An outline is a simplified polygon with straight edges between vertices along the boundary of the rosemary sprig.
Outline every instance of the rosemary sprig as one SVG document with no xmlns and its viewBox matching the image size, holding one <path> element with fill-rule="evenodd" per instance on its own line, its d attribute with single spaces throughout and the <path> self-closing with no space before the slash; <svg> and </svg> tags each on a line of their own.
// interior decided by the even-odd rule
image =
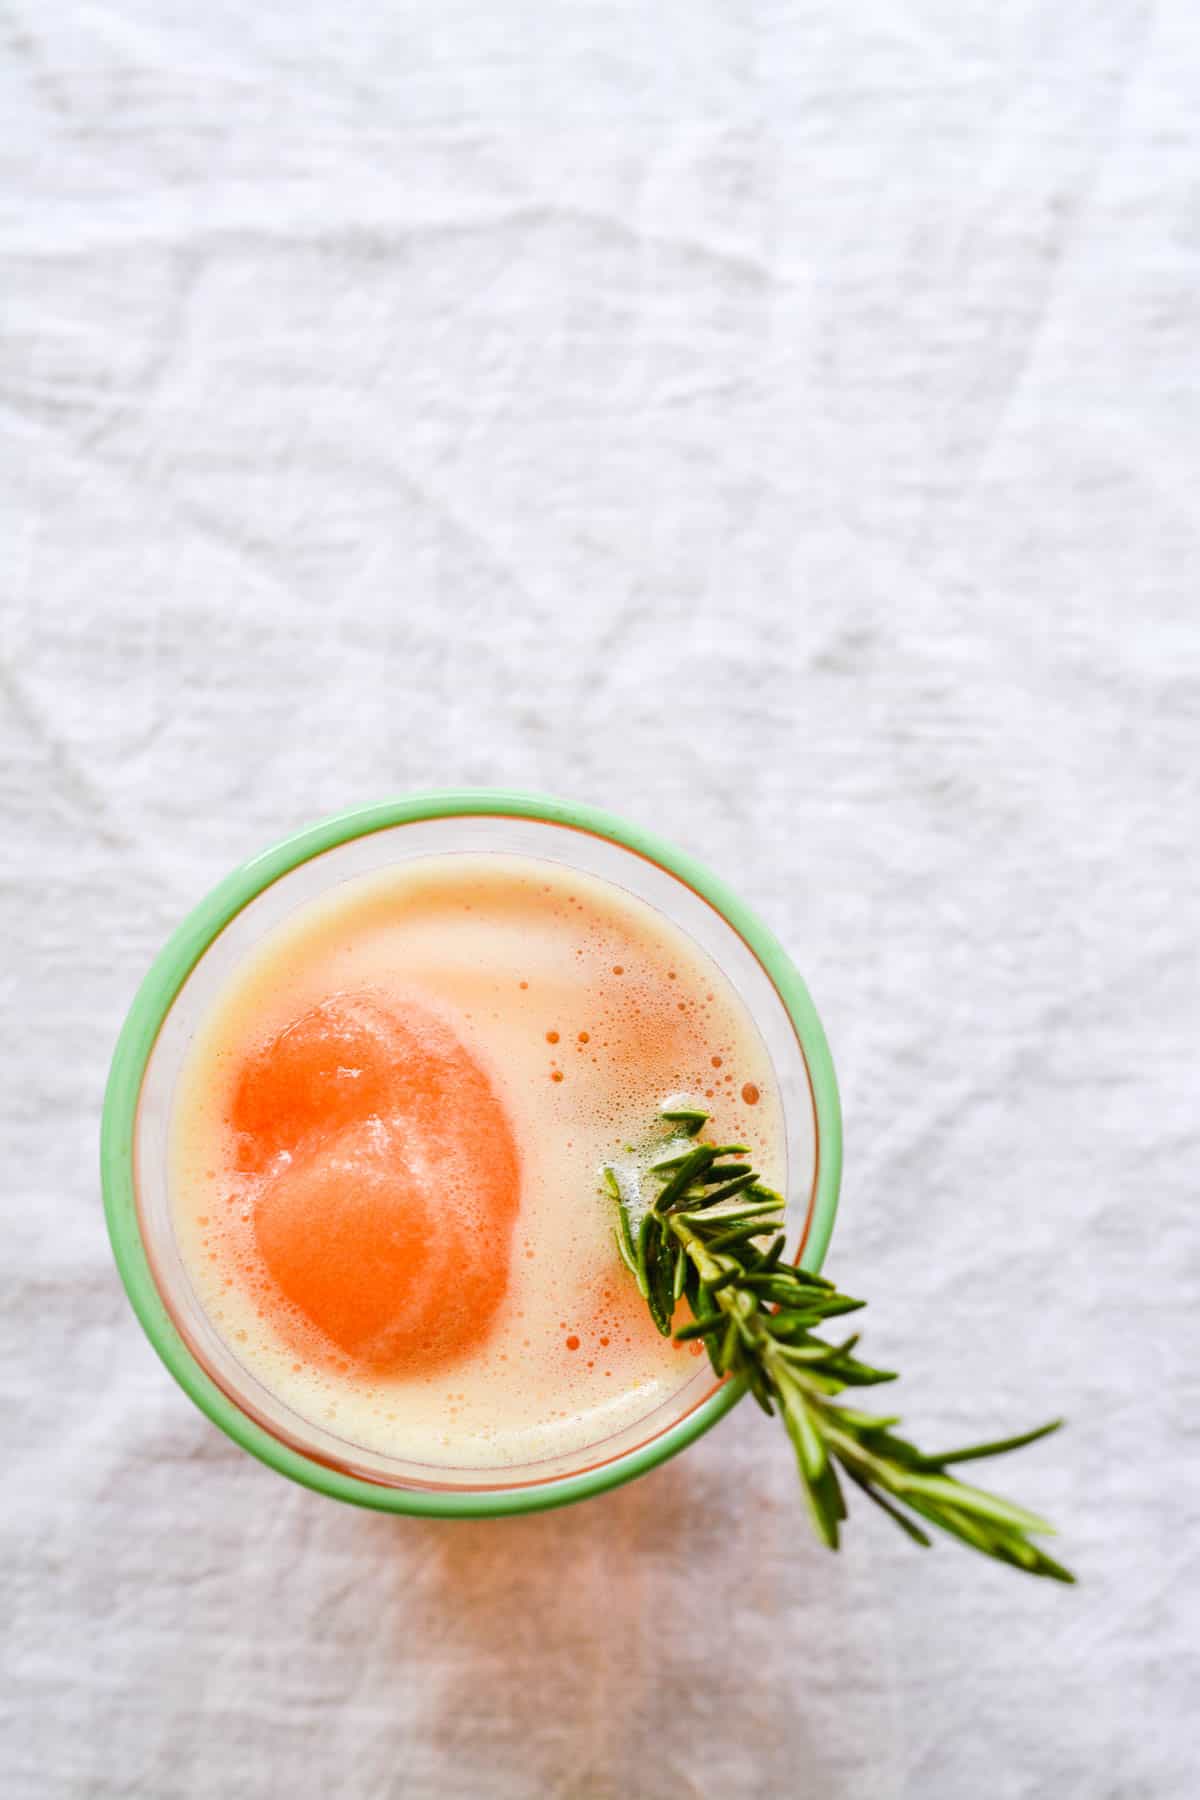
<svg viewBox="0 0 1200 1800">
<path fill-rule="evenodd" d="M 784 1261 L 783 1197 L 760 1183 L 741 1146 L 697 1142 L 707 1119 L 698 1109 L 677 1108 L 660 1115 L 675 1137 L 689 1137 L 687 1149 L 653 1163 L 645 1173 L 660 1189 L 637 1226 L 615 1169 L 604 1169 L 604 1185 L 617 1206 L 617 1247 L 662 1335 L 669 1336 L 679 1299 L 686 1299 L 693 1319 L 674 1333 L 676 1341 L 702 1340 L 717 1374 L 743 1381 L 764 1412 L 779 1415 L 791 1440 L 815 1529 L 829 1548 L 837 1549 L 847 1512 L 843 1478 L 856 1486 L 920 1546 L 931 1544 L 923 1524 L 933 1525 L 990 1557 L 1036 1575 L 1072 1583 L 1074 1576 L 1031 1541 L 1031 1535 L 1053 1533 L 1053 1527 L 1028 1510 L 954 1477 L 950 1465 L 1013 1451 L 1058 1429 L 1060 1420 L 1012 1437 L 929 1456 L 895 1431 L 900 1418 L 877 1416 L 840 1403 L 842 1392 L 896 1379 L 856 1357 L 857 1333 L 836 1344 L 815 1334 L 828 1320 L 860 1309 L 865 1303 L 841 1294 L 830 1281 Z"/>
</svg>

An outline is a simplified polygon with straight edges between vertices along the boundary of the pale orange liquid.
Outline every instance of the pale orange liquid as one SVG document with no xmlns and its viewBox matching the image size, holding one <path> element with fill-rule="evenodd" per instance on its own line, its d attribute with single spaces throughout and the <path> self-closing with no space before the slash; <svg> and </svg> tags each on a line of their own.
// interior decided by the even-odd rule
<svg viewBox="0 0 1200 1800">
<path fill-rule="evenodd" d="M 236 1355 L 289 1405 L 355 1444 L 417 1462 L 472 1467 L 524 1463 L 598 1443 L 650 1412 L 697 1374 L 692 1356 L 659 1337 L 614 1249 L 612 1205 L 599 1186 L 600 1167 L 615 1156 L 632 1185 L 638 1176 L 637 1145 L 662 1102 L 684 1098 L 710 1109 L 718 1135 L 749 1143 L 766 1178 L 783 1180 L 782 1117 L 765 1048 L 739 999 L 707 955 L 656 911 L 612 884 L 529 859 L 489 855 L 434 857 L 353 883 L 278 928 L 234 977 L 198 1036 L 179 1088 L 173 1127 L 172 1189 L 177 1234 L 198 1298 Z"/>
</svg>

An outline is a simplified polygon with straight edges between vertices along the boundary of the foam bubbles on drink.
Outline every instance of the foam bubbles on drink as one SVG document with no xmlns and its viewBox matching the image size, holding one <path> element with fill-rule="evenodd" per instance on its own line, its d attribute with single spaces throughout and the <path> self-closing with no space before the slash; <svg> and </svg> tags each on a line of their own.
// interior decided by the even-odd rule
<svg viewBox="0 0 1200 1800">
<path fill-rule="evenodd" d="M 635 1193 L 641 1168 L 624 1146 L 641 1142 L 657 1108 L 669 1100 L 707 1108 L 718 1140 L 746 1143 L 765 1178 L 780 1186 L 784 1174 L 782 1113 L 763 1043 L 737 996 L 708 957 L 657 911 L 608 882 L 533 860 L 492 855 L 430 858 L 346 886 L 281 926 L 236 974 L 196 1041 L 176 1105 L 172 1186 L 177 1235 L 198 1297 L 237 1358 L 293 1409 L 356 1445 L 411 1462 L 463 1468 L 519 1466 L 596 1445 L 644 1417 L 701 1374 L 695 1348 L 661 1339 L 614 1248 L 612 1202 L 600 1190 L 600 1170 L 615 1154 Z M 250 1166 L 231 1119 L 238 1071 L 271 1040 L 334 996 L 344 996 L 347 1017 L 361 1021 L 397 1007 L 431 1046 L 448 1031 L 483 1071 L 510 1124 L 520 1161 L 519 1197 L 503 1294 L 482 1338 L 440 1361 L 433 1343 L 407 1367 L 383 1372 L 331 1342 L 273 1281 L 255 1230 L 256 1206 L 291 1151 L 282 1143 L 269 1169 Z M 449 1136 L 423 1146 L 440 1172 L 440 1204 L 459 1229 L 481 1233 L 477 1206 Z M 384 1105 L 336 1153 L 363 1156 L 371 1133 L 391 1130 Z M 455 1290 L 442 1268 L 438 1302 L 452 1310 Z M 365 1079 L 380 1087 L 379 1067 L 367 1058 Z"/>
</svg>

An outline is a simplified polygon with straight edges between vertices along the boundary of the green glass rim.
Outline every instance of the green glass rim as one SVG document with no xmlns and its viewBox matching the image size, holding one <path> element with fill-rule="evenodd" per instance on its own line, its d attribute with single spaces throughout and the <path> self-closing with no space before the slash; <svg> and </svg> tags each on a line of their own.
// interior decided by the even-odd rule
<svg viewBox="0 0 1200 1800">
<path fill-rule="evenodd" d="M 406 823 L 455 816 L 507 816 L 547 822 L 610 840 L 676 876 L 711 905 L 741 938 L 763 967 L 792 1021 L 807 1068 L 815 1113 L 816 1171 L 801 1264 L 814 1272 L 821 1268 L 836 1218 L 842 1159 L 841 1115 L 835 1073 L 825 1033 L 806 986 L 779 942 L 732 889 L 693 858 L 651 833 L 602 810 L 549 797 L 505 790 L 457 789 L 398 798 L 340 813 L 303 829 L 243 864 L 217 885 L 172 934 L 141 983 L 117 1041 L 105 1094 L 101 1133 L 101 1175 L 107 1226 L 119 1274 L 138 1318 L 160 1359 L 191 1399 L 228 1437 L 276 1471 L 317 1492 L 349 1503 L 398 1514 L 455 1517 L 497 1516 L 555 1508 L 611 1489 L 655 1467 L 695 1441 L 743 1398 L 743 1386 L 729 1380 L 675 1424 L 642 1445 L 580 1473 L 526 1485 L 465 1490 L 392 1487 L 342 1472 L 282 1442 L 240 1409 L 208 1375 L 181 1337 L 158 1292 L 142 1241 L 135 1190 L 134 1147 L 137 1111 L 148 1058 L 178 993 L 202 955 L 236 915 L 274 882 L 301 864 L 347 841 Z"/>
</svg>

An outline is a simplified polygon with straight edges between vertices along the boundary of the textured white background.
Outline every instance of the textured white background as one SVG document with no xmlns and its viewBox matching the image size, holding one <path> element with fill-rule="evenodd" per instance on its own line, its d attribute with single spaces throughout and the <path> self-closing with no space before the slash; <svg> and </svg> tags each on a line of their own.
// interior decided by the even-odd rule
<svg viewBox="0 0 1200 1800">
<path fill-rule="evenodd" d="M 1197 827 L 1200 816 L 1200 21 L 1191 0 L 876 0 L 342 6 L 139 0 L 44 6 L 0 3 L 0 446 L 4 1487 L 0 1787 L 6 1800 L 51 1796 L 548 1797 L 819 1795 L 825 1800 L 1182 1800 L 1195 1794 L 1198 1656 Z M 1061 1521 L 1078 1591 L 1030 1583 L 949 1547 L 923 1556 L 866 1516 L 839 1560 L 811 1544 L 784 1446 L 746 1409 L 679 1461 L 609 1498 L 551 1517 L 456 1526 L 364 1516 L 291 1488 L 233 1449 L 177 1392 L 143 1340 L 111 1271 L 96 1185 L 97 1114 L 111 1044 L 137 980 L 172 924 L 231 864 L 300 823 L 359 800 L 458 781 L 534 786 L 609 805 L 670 834 L 736 882 L 793 948 L 825 1016 L 844 1086 L 848 1159 L 833 1271 L 873 1297 L 869 1345 L 909 1374 L 900 1396 L 930 1440 L 1069 1413 L 1073 1429 L 995 1476 Z"/>
</svg>

